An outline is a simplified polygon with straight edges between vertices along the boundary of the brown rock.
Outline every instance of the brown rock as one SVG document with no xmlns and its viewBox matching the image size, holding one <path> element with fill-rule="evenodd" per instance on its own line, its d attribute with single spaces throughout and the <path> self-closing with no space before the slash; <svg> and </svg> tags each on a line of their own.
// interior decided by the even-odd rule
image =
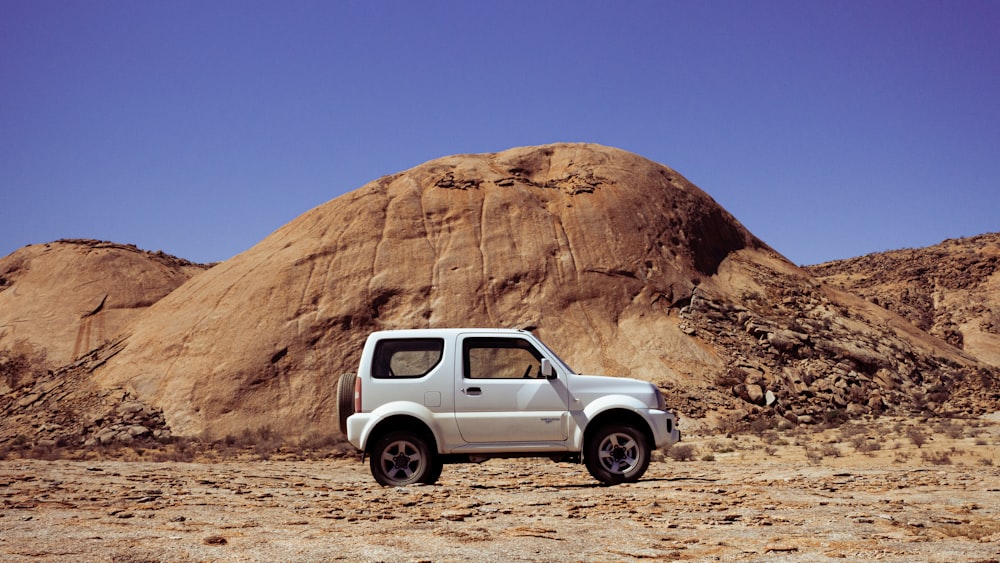
<svg viewBox="0 0 1000 563">
<path fill-rule="evenodd" d="M 794 269 L 750 234 L 708 196 L 671 169 L 629 153 L 600 146 L 578 144 L 514 149 L 497 154 L 451 156 L 378 180 L 304 214 L 246 252 L 211 269 L 157 303 L 135 328 L 124 350 L 95 373 L 102 385 L 125 387 L 162 408 L 174 433 L 229 432 L 256 426 L 281 424 L 283 432 L 327 431 L 334 426 L 334 375 L 354 369 L 365 334 L 374 329 L 431 326 L 511 326 L 536 328 L 540 336 L 584 371 L 706 384 L 724 362 L 715 351 L 682 332 L 673 309 L 691 299 L 694 286 L 713 287 L 712 279 L 735 253 L 746 252 Z"/>
<path fill-rule="evenodd" d="M 1000 233 L 990 233 L 967 238 L 947 240 L 927 248 L 897 250 L 811 266 L 810 271 L 829 283 L 848 289 L 878 305 L 901 315 L 918 327 L 960 348 L 993 366 L 1000 366 L 1000 280 Z"/>
<path fill-rule="evenodd" d="M 289 439 L 336 428 L 336 375 L 356 368 L 363 338 L 374 329 L 469 325 L 531 328 L 581 372 L 631 376 L 653 381 L 667 392 L 669 404 L 690 417 L 735 407 L 742 413 L 794 412 L 801 422 L 824 415 L 831 406 L 868 403 L 863 382 L 896 382 L 886 410 L 934 409 L 975 414 L 998 408 L 1000 372 L 917 328 L 902 317 L 856 295 L 819 282 L 756 239 L 712 199 L 673 170 L 624 151 L 586 144 L 562 144 L 447 157 L 380 179 L 307 212 L 239 256 L 191 278 L 191 264 L 107 243 L 73 241 L 22 251 L 0 261 L 0 315 L 34 284 L 41 288 L 33 318 L 59 317 L 59 330 L 36 338 L 53 356 L 78 358 L 60 369 L 0 382 L 0 441 L 52 419 L 67 431 L 100 419 L 80 437 L 94 441 L 132 439 L 126 428 L 137 424 L 161 435 L 235 435 L 264 426 Z M 64 301 L 54 273 L 87 273 L 73 284 L 98 287 L 104 281 L 79 264 L 100 263 L 106 278 L 123 269 L 144 280 L 135 260 L 153 266 L 154 279 L 178 277 L 151 294 L 107 289 Z M 42 249 L 64 252 L 73 268 L 48 266 L 49 275 L 32 278 L 45 268 Z M 125 332 L 113 320 L 112 312 L 133 315 Z M 738 399 L 724 394 L 734 380 L 745 382 Z M 90 354 L 79 354 L 116 331 L 121 334 Z M 764 387 L 781 400 L 780 409 L 760 409 L 769 401 Z M 0 332 L 0 344 L 30 335 L 19 327 L 17 335 Z M 122 405 L 130 400 L 143 403 L 141 411 Z"/>
<path fill-rule="evenodd" d="M 9 348 L 18 340 L 25 340 L 43 349 L 48 361 L 54 366 L 59 366 L 83 355 L 112 338 L 142 311 L 206 267 L 159 253 L 144 252 L 133 246 L 90 240 L 62 240 L 51 243 L 27 246 L 0 260 L 0 349 Z"/>
</svg>

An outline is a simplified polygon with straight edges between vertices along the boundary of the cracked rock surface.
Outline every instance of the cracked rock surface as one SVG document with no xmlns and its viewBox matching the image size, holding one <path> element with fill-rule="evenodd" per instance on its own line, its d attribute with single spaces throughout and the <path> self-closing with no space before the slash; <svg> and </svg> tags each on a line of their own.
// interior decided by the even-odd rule
<svg viewBox="0 0 1000 563">
<path fill-rule="evenodd" d="M 0 460 L 0 559 L 7 561 L 402 561 L 631 561 L 654 560 L 727 561 L 995 561 L 1000 555 L 1000 469 L 983 463 L 943 466 L 922 462 L 912 445 L 895 448 L 891 456 L 842 455 L 813 464 L 791 444 L 763 454 L 760 442 L 735 437 L 736 451 L 716 454 L 714 459 L 681 462 L 659 458 L 639 483 L 610 487 L 598 486 L 580 465 L 534 460 L 493 460 L 480 465 L 447 465 L 438 485 L 380 488 L 358 460 L 184 463 Z M 983 460 L 997 457 L 996 432 L 979 451 L 960 446 Z M 717 438 L 696 438 L 690 443 L 705 452 Z"/>
</svg>

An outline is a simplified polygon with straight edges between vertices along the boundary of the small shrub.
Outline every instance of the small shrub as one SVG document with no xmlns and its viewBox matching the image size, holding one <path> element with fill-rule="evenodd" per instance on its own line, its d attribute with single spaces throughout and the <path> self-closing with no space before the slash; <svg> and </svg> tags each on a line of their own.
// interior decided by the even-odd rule
<svg viewBox="0 0 1000 563">
<path fill-rule="evenodd" d="M 868 455 L 874 455 L 873 453 L 882 449 L 882 445 L 878 440 L 870 439 L 866 436 L 856 436 L 851 442 L 852 446 L 856 452 Z"/>
<path fill-rule="evenodd" d="M 929 463 L 936 465 L 951 465 L 952 461 L 948 452 L 944 451 L 934 453 L 926 451 L 921 453 L 921 459 Z"/>
<path fill-rule="evenodd" d="M 840 431 L 841 435 L 846 439 L 851 439 L 866 434 L 867 429 L 858 424 L 849 423 L 841 426 Z"/>
<path fill-rule="evenodd" d="M 909 439 L 917 448 L 921 448 L 928 440 L 927 434 L 923 432 L 920 428 L 913 427 L 906 430 L 906 434 Z"/>
<path fill-rule="evenodd" d="M 697 452 L 697 450 L 695 446 L 691 444 L 676 444 L 669 448 L 666 453 L 668 457 L 676 461 L 682 462 L 694 460 Z"/>
<path fill-rule="evenodd" d="M 737 449 L 735 445 L 732 441 L 723 442 L 713 442 L 709 444 L 709 448 L 716 453 L 729 453 L 733 452 Z"/>
<path fill-rule="evenodd" d="M 831 457 L 841 457 L 842 453 L 836 445 L 832 444 L 826 444 L 822 446 L 822 452 L 824 456 Z"/>
<path fill-rule="evenodd" d="M 935 429 L 938 433 L 946 435 L 949 439 L 959 439 L 964 437 L 964 428 L 960 425 L 951 420 L 942 420 L 937 425 Z"/>
<path fill-rule="evenodd" d="M 38 378 L 46 373 L 48 369 L 45 350 L 32 344 L 24 338 L 14 342 L 10 348 L 0 349 L 0 380 L 14 390 L 33 385 Z"/>
<path fill-rule="evenodd" d="M 837 427 L 842 425 L 849 420 L 849 418 L 845 409 L 834 409 L 826 411 L 823 415 L 823 421 L 826 427 L 831 428 Z"/>
<path fill-rule="evenodd" d="M 727 436 L 740 433 L 747 427 L 743 419 L 743 415 L 739 413 L 731 413 L 720 420 L 718 424 L 718 430 Z"/>
<path fill-rule="evenodd" d="M 749 426 L 751 432 L 758 436 L 762 436 L 766 433 L 771 433 L 776 435 L 776 433 L 770 432 L 774 429 L 777 428 L 779 417 L 771 416 L 760 416 L 752 421 Z"/>
</svg>

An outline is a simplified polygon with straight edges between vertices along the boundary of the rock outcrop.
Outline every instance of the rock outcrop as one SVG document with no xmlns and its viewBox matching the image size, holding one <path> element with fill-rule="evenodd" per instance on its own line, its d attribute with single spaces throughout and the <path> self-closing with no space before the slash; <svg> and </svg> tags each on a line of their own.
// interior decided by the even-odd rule
<svg viewBox="0 0 1000 563">
<path fill-rule="evenodd" d="M 812 266 L 807 269 L 821 280 L 852 292 L 901 315 L 920 328 L 996 367 L 1000 367 L 1000 233 L 991 233 L 968 238 L 947 240 L 929 248 L 896 250 Z"/>
<path fill-rule="evenodd" d="M 92 384 L 101 415 L 138 400 L 158 414 L 173 434 L 220 437 L 262 427 L 290 438 L 336 431 L 336 381 L 339 374 L 356 369 L 364 337 L 375 329 L 463 326 L 516 327 L 534 330 L 580 372 L 645 378 L 660 385 L 683 418 L 717 417 L 723 414 L 808 423 L 868 414 L 926 412 L 977 414 L 998 409 L 997 370 L 877 305 L 821 282 L 758 240 L 710 197 L 672 169 L 624 151 L 592 144 L 559 144 L 486 154 L 449 156 L 377 180 L 303 214 L 249 250 L 194 277 L 146 309 L 115 340 L 60 376 Z M 122 432 L 114 424 L 81 430 L 80 442 Z"/>
<path fill-rule="evenodd" d="M 897 316 L 849 294 L 822 285 L 754 237 L 712 199 L 673 170 L 630 153 L 596 145 L 570 144 L 514 149 L 502 153 L 445 157 L 378 180 L 302 215 L 248 251 L 202 274 L 156 304 L 133 328 L 123 350 L 94 373 L 99 385 L 124 389 L 163 409 L 171 429 L 180 434 L 225 434 L 266 424 L 291 435 L 334 428 L 334 381 L 341 372 L 354 370 L 365 334 L 374 329 L 432 326 L 501 326 L 533 329 L 581 371 L 646 378 L 665 387 L 682 414 L 698 416 L 732 407 L 804 421 L 856 414 L 927 408 L 989 408 L 994 374 L 960 351 L 921 332 Z M 977 396 L 969 399 L 952 392 L 954 380 L 976 379 Z"/>
<path fill-rule="evenodd" d="M 16 342 L 24 341 L 41 350 L 52 366 L 61 366 L 74 360 L 114 338 L 124 326 L 146 308 L 207 267 L 164 254 L 141 251 L 134 246 L 91 240 L 61 240 L 51 243 L 26 246 L 0 260 L 0 349 L 13 347 Z"/>
<path fill-rule="evenodd" d="M 627 152 L 594 145 L 575 144 L 516 149 L 494 154 L 454 156 L 432 161 L 405 172 L 384 177 L 302 215 L 248 251 L 205 272 L 154 305 L 132 330 L 123 350 L 94 373 L 101 385 L 125 388 L 161 407 L 177 433 L 226 433 L 268 423 L 287 433 L 333 428 L 335 377 L 355 368 L 364 337 L 373 329 L 430 326 L 494 326 L 532 328 L 582 370 L 704 384 L 725 364 L 716 351 L 683 334 L 678 310 L 690 300 L 695 287 L 713 278 L 733 253 L 744 251 L 780 259 L 704 193 L 673 170 Z"/>
</svg>

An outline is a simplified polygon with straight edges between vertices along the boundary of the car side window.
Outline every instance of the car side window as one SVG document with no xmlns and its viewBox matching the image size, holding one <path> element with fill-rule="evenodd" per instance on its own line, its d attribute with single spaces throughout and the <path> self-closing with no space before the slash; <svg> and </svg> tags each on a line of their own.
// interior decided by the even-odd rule
<svg viewBox="0 0 1000 563">
<path fill-rule="evenodd" d="M 463 349 L 464 378 L 472 379 L 506 379 L 541 378 L 540 366 L 542 355 L 527 340 L 516 338 L 469 337 L 464 340 Z"/>
<path fill-rule="evenodd" d="M 389 339 L 378 342 L 374 352 L 374 360 L 372 366 L 372 378 L 417 378 L 425 376 L 440 363 L 443 353 L 444 343 L 443 339 L 426 338 L 422 339 Z"/>
</svg>

